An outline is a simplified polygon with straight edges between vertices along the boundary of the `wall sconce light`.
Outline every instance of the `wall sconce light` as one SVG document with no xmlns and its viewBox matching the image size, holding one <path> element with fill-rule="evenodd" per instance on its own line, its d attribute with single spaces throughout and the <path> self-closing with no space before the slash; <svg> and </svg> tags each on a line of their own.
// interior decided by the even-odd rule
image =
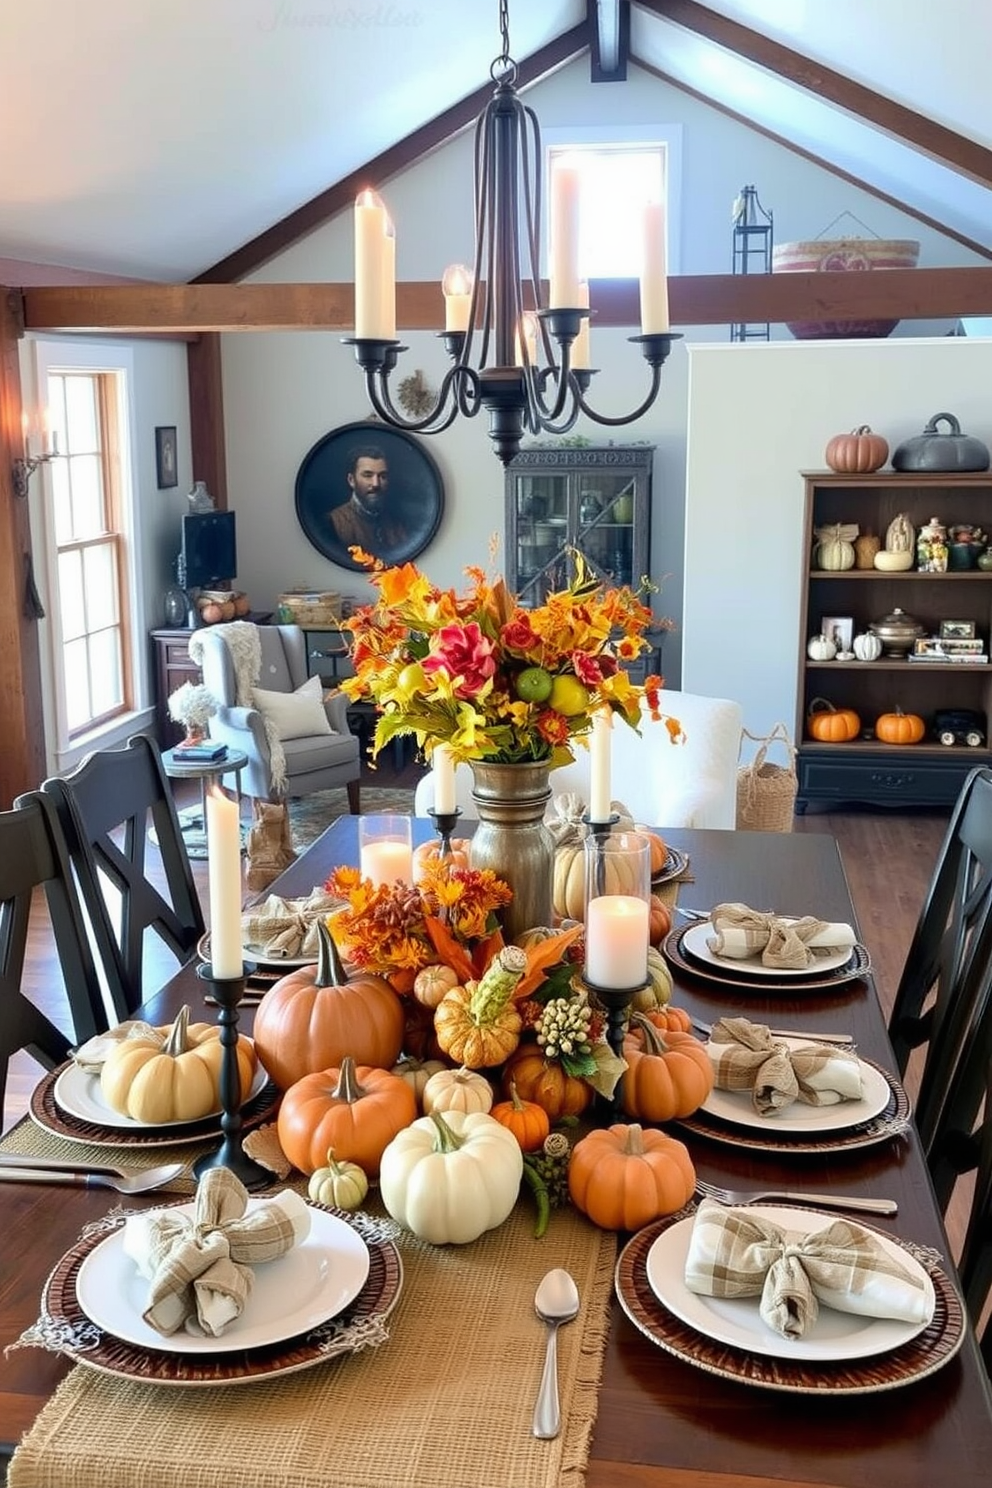
<svg viewBox="0 0 992 1488">
<path fill-rule="evenodd" d="M 43 452 L 33 456 L 30 451 L 29 422 L 26 413 L 22 419 L 25 455 L 14 459 L 12 467 L 12 486 L 15 497 L 25 500 L 29 493 L 30 478 L 39 466 L 60 456 L 57 433 L 49 429 L 47 415 L 44 420 Z"/>
</svg>

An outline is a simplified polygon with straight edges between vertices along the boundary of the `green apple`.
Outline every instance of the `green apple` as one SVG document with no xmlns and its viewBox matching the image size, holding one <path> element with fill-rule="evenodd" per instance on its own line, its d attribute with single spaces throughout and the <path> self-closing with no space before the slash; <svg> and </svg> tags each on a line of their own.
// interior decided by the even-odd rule
<svg viewBox="0 0 992 1488">
<path fill-rule="evenodd" d="M 553 679 L 545 669 L 536 666 L 523 669 L 515 678 L 515 690 L 519 698 L 528 702 L 540 703 L 546 701 L 552 693 Z"/>
</svg>

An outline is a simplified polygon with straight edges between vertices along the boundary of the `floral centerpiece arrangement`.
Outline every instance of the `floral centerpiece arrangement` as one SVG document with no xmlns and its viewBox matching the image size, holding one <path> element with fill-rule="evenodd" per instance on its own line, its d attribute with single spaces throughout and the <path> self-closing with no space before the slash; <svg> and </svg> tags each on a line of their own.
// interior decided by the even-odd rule
<svg viewBox="0 0 992 1488">
<path fill-rule="evenodd" d="M 511 763 L 542 761 L 561 766 L 574 758 L 571 745 L 591 732 L 594 712 L 606 706 L 636 730 L 641 721 L 641 698 L 646 696 L 652 717 L 660 720 L 661 677 L 650 675 L 642 686 L 634 683 L 625 667 L 649 647 L 644 633 L 657 623 L 641 595 L 645 588 L 607 587 L 591 574 L 581 554 L 571 551 L 572 574 L 568 584 L 534 608 L 525 608 L 509 591 L 502 577 L 491 579 L 477 566 L 466 569 L 471 584 L 463 594 L 436 587 L 413 563 L 390 568 L 356 549 L 354 553 L 369 564 L 378 598 L 342 623 L 353 635 L 352 658 L 356 676 L 342 681 L 342 688 L 353 700 L 372 699 L 380 710 L 372 751 L 377 753 L 398 735 L 414 735 L 429 758 L 438 742 L 449 744 L 454 760 Z M 677 720 L 664 719 L 674 740 L 682 733 Z"/>
<path fill-rule="evenodd" d="M 198 742 L 204 738 L 210 718 L 216 714 L 218 706 L 217 701 L 205 685 L 186 682 L 168 696 L 168 715 L 175 721 L 183 725 L 186 731 L 186 742 Z"/>
</svg>

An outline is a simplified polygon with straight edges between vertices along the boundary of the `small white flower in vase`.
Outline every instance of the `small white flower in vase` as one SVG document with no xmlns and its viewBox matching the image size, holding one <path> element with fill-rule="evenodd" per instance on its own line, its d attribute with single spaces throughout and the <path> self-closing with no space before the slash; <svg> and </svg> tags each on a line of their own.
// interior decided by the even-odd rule
<svg viewBox="0 0 992 1488">
<path fill-rule="evenodd" d="M 186 682 L 168 697 L 168 711 L 171 718 L 184 726 L 186 733 L 183 744 L 188 745 L 202 742 L 206 735 L 209 720 L 217 711 L 217 701 L 205 685 Z"/>
</svg>

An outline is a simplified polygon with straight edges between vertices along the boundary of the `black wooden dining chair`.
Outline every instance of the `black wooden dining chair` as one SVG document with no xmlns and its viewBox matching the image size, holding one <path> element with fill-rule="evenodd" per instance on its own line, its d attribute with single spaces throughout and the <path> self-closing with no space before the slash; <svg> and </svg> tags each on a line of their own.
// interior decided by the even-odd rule
<svg viewBox="0 0 992 1488">
<path fill-rule="evenodd" d="M 118 1021 L 131 1016 L 150 991 L 143 988 L 143 966 L 146 931 L 153 930 L 182 964 L 191 958 L 206 927 L 170 786 L 157 745 L 145 735 L 136 735 L 124 747 L 93 752 L 68 775 L 48 778 L 40 788 L 55 804 L 100 961 L 113 969 L 113 1002 Z M 150 880 L 147 869 L 148 828 L 153 828 L 162 862 L 164 889 Z"/>
<path fill-rule="evenodd" d="M 0 1117 L 2 1112 L 10 1059 L 23 1050 L 49 1071 L 67 1058 L 72 1042 L 81 1042 L 107 1027 L 101 985 L 76 893 L 63 836 L 52 803 L 37 792 L 19 798 L 16 809 L 0 811 Z M 70 1034 L 54 1024 L 30 998 L 30 977 L 25 970 L 29 928 L 37 888 L 44 889 L 64 984 Z M 48 985 L 43 989 L 50 1007 L 53 989 Z"/>
<path fill-rule="evenodd" d="M 926 1146 L 940 1122 L 940 1112 L 972 1020 L 971 1000 L 982 997 L 985 948 L 982 935 L 992 916 L 992 770 L 980 766 L 969 773 L 955 804 L 907 955 L 889 1023 L 889 1032 L 900 1073 L 904 1075 L 914 1048 L 927 1047 L 915 1115 Z"/>
<path fill-rule="evenodd" d="M 931 1172 L 942 1207 L 947 1207 L 957 1176 L 976 1170 L 970 1213 L 958 1263 L 958 1269 L 966 1305 L 979 1339 L 986 1369 L 992 1377 L 992 1320 L 988 1306 L 992 1292 L 992 1053 L 989 1048 L 992 1035 L 986 1034 L 961 1062 L 959 1074 L 935 1152 Z M 984 1102 L 984 1115 L 980 1124 L 974 1121 L 974 1110 Z"/>
</svg>

